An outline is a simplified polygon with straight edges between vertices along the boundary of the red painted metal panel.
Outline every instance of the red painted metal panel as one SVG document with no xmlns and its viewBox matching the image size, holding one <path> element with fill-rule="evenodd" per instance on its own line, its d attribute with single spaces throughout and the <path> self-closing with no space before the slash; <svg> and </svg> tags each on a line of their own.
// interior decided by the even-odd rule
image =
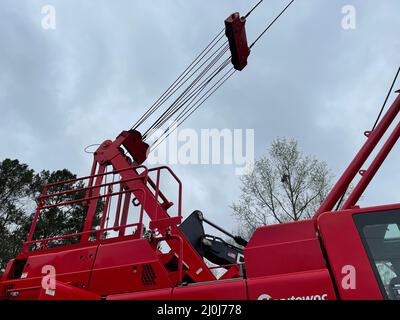
<svg viewBox="0 0 400 320">
<path fill-rule="evenodd" d="M 43 266 L 50 266 L 54 268 L 56 279 L 65 283 L 69 283 L 79 287 L 86 288 L 89 282 L 90 273 L 93 266 L 94 260 L 96 254 L 97 246 L 74 249 L 60 252 L 45 253 L 33 255 L 27 258 L 21 277 L 17 279 L 12 279 L 10 274 L 7 281 L 2 282 L 1 285 L 4 287 L 12 288 L 12 299 L 37 299 L 40 291 L 42 279 L 47 273 L 43 272 Z"/>
<path fill-rule="evenodd" d="M 158 260 L 155 254 L 147 240 L 143 238 L 139 239 L 119 242 L 108 244 L 100 245 L 98 251 L 95 262 L 94 269 L 111 268 L 115 266 L 131 264 L 132 263 L 145 263 Z"/>
<path fill-rule="evenodd" d="M 5 281 L 0 284 L 0 290 L 2 293 L 2 298 L 9 300 L 37 300 L 39 294 L 40 288 L 40 282 L 37 281 L 37 279 L 29 279 L 27 280 Z"/>
<path fill-rule="evenodd" d="M 91 292 L 86 290 L 82 289 L 57 281 L 54 290 L 46 290 L 41 288 L 39 293 L 38 300 L 99 300 L 101 299 L 100 295 Z"/>
<path fill-rule="evenodd" d="M 151 290 L 168 287 L 172 287 L 172 284 L 165 269 L 160 262 L 155 253 L 146 239 L 142 238 L 140 239 L 113 243 L 104 245 L 100 245 L 93 270 L 88 290 L 104 295 L 132 292 L 144 290 Z"/>
<path fill-rule="evenodd" d="M 336 299 L 334 288 L 332 284 L 328 270 L 317 270 L 313 271 L 279 275 L 254 279 L 249 279 L 247 283 L 249 299 L 253 300 L 331 300 Z"/>
<path fill-rule="evenodd" d="M 246 284 L 245 280 L 226 280 L 224 281 L 212 282 L 206 283 L 196 284 L 174 288 L 172 294 L 172 300 L 247 300 L 247 293 Z"/>
<path fill-rule="evenodd" d="M 373 207 L 367 209 L 349 210 L 337 212 L 330 212 L 322 214 L 318 219 L 318 224 L 322 239 L 338 291 L 341 299 L 360 299 L 379 300 L 383 299 L 380 289 L 358 231 L 353 220 L 353 215 L 388 209 L 398 209 L 400 205 L 394 206 Z M 347 265 L 355 268 L 356 286 L 354 289 L 348 288 L 342 286 L 342 281 L 348 273 L 344 271 Z"/>
<path fill-rule="evenodd" d="M 10 277 L 12 277 L 12 275 L 14 271 L 15 265 L 15 260 L 17 259 L 11 259 L 7 264 L 6 268 L 3 274 L 1 275 L 0 276 L 0 281 L 4 280 L 4 281 Z"/>
<path fill-rule="evenodd" d="M 151 290 L 143 292 L 137 292 L 121 294 L 110 295 L 106 297 L 106 300 L 170 300 L 171 298 L 172 288 L 166 288 L 168 289 Z"/>
<path fill-rule="evenodd" d="M 256 230 L 254 235 L 250 240 L 244 251 L 246 266 L 246 273 L 248 278 L 260 277 L 306 271 L 324 269 L 326 265 L 316 233 L 314 224 L 312 220 L 263 227 Z"/>
<path fill-rule="evenodd" d="M 23 272 L 26 276 L 26 278 L 39 277 L 43 276 L 42 267 L 46 265 L 54 266 L 57 275 L 71 273 L 88 272 L 92 269 L 97 249 L 97 246 L 91 246 L 89 247 L 63 251 L 55 253 L 44 253 L 40 255 L 32 256 L 27 259 Z"/>
<path fill-rule="evenodd" d="M 256 230 L 252 236 L 246 248 L 255 247 L 265 245 L 280 244 L 278 243 L 297 241 L 303 239 L 315 239 L 317 230 L 314 224 L 309 219 L 304 221 L 292 222 L 281 224 L 271 225 L 258 228 Z"/>
</svg>

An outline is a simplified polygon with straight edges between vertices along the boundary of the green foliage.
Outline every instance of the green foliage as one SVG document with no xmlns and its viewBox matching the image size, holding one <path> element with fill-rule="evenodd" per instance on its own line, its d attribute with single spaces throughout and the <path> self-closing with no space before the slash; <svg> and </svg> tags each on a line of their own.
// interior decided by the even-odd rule
<svg viewBox="0 0 400 320">
<path fill-rule="evenodd" d="M 36 174 L 26 164 L 22 164 L 17 160 L 6 159 L 0 163 L 0 272 L 4 269 L 8 261 L 18 255 L 23 242 L 26 240 L 37 205 L 38 199 L 42 191 L 42 187 L 46 184 L 75 179 L 76 175 L 72 174 L 69 170 L 45 171 Z M 50 208 L 42 211 L 36 227 L 33 240 L 35 240 L 81 232 L 86 216 L 86 208 L 79 204 Z M 46 205 L 57 204 L 84 198 L 84 190 L 52 198 L 47 200 Z M 50 188 L 47 193 L 56 193 L 72 189 L 79 189 L 83 187 L 83 182 L 73 182 Z M 92 227 L 99 225 L 100 217 L 104 204 L 100 200 Z M 76 237 L 52 242 L 49 246 L 73 243 L 80 239 Z"/>
<path fill-rule="evenodd" d="M 70 234 L 78 233 L 82 231 L 86 215 L 86 209 L 81 203 L 65 206 L 55 207 L 43 210 L 37 224 L 34 236 L 34 240 L 47 238 Z M 41 186 L 62 181 L 74 180 L 77 176 L 65 169 L 52 172 L 44 171 L 34 177 L 35 193 L 35 198 L 39 198 L 41 191 Z M 83 190 L 72 193 L 50 198 L 46 200 L 46 205 L 52 205 L 69 202 L 81 199 L 86 195 Z M 54 186 L 48 189 L 48 193 L 54 194 L 74 189 L 79 190 L 85 186 L 81 181 Z M 80 239 L 74 238 L 57 242 L 52 244 L 57 244 L 75 242 Z M 93 223 L 95 226 L 99 224 L 99 214 Z M 101 212 L 102 206 L 99 206 L 97 212 Z"/>
<path fill-rule="evenodd" d="M 0 271 L 4 268 L 7 262 L 18 250 L 21 245 L 21 230 L 26 221 L 26 207 L 32 195 L 32 190 L 31 188 L 34 175 L 33 170 L 29 169 L 27 165 L 19 163 L 18 160 L 6 159 L 0 163 Z"/>
</svg>

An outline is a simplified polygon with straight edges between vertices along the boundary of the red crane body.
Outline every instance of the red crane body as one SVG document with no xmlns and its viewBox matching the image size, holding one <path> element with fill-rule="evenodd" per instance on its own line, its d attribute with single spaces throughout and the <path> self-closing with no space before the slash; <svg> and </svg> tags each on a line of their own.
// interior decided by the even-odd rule
<svg viewBox="0 0 400 320">
<path fill-rule="evenodd" d="M 102 143 L 95 152 L 91 174 L 86 177 L 47 185 L 43 189 L 27 240 L 18 256 L 9 262 L 0 280 L 0 298 L 12 300 L 38 299 L 177 300 L 187 299 L 260 300 L 400 299 L 400 204 L 360 208 L 355 205 L 365 189 L 400 136 L 400 125 L 398 125 L 366 171 L 359 171 L 400 111 L 400 97 L 398 97 L 374 130 L 366 134 L 366 142 L 327 197 L 313 219 L 258 228 L 242 250 L 215 238 L 207 238 L 201 225 L 205 220 L 200 212 L 194 212 L 182 223 L 182 183 L 169 167 L 146 168 L 143 164 L 147 157 L 149 147 L 137 130 L 123 131 L 114 141 L 108 140 Z M 74 234 L 64 234 L 49 238 L 37 238 L 35 234 L 41 215 L 49 214 L 53 208 L 71 208 L 82 208 L 86 213 L 82 231 Z M 362 172 L 362 178 L 340 211 L 331 211 L 358 172 Z M 177 196 L 174 204 L 161 189 L 162 179 L 166 175 L 175 182 Z M 236 64 L 239 69 L 247 65 L 247 54 L 238 52 Z M 218 263 L 213 268 L 206 264 L 204 258 L 230 263 Z M 73 194 L 82 195 L 78 199 L 65 201 L 64 197 Z M 218 277 L 213 272 L 214 268 L 222 270 Z M 382 268 L 387 268 L 386 277 L 382 272 Z M 96 227 L 95 222 L 97 215 L 100 219 Z M 231 39 L 230 46 L 238 45 Z"/>
</svg>

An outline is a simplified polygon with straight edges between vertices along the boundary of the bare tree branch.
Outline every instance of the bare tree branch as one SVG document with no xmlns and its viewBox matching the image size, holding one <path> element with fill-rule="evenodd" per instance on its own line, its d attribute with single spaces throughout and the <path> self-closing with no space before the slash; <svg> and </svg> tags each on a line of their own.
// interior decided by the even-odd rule
<svg viewBox="0 0 400 320">
<path fill-rule="evenodd" d="M 274 223 L 281 223 L 289 221 L 295 221 L 306 218 L 310 218 L 318 208 L 330 189 L 332 178 L 326 164 L 310 156 L 305 156 L 299 151 L 297 141 L 288 139 L 277 139 L 272 144 L 268 155 L 263 157 L 256 161 L 253 172 L 249 175 L 242 178 L 242 196 L 238 203 L 232 205 L 233 214 L 239 222 L 239 229 L 244 234 L 250 235 L 257 227 Z"/>
</svg>

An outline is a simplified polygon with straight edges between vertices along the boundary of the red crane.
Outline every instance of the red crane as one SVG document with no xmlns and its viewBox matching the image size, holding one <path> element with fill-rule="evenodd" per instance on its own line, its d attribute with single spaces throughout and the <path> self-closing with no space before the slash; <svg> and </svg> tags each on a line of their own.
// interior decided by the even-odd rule
<svg viewBox="0 0 400 320">
<path fill-rule="evenodd" d="M 146 141 L 152 129 L 160 127 L 169 116 L 182 109 L 181 103 L 190 91 L 178 97 L 156 121 L 154 126 L 143 135 L 136 129 L 151 113 L 146 113 L 131 130 L 122 132 L 115 140 L 106 140 L 95 150 L 92 169 L 89 176 L 47 185 L 43 188 L 28 237 L 19 255 L 10 261 L 0 280 L 0 298 L 12 300 L 35 299 L 105 299 L 109 300 L 146 299 L 178 300 L 183 299 L 261 300 L 278 299 L 315 300 L 346 299 L 400 299 L 400 204 L 360 208 L 356 203 L 400 136 L 400 124 L 398 124 L 368 168 L 361 169 L 400 111 L 400 97 L 397 98 L 373 130 L 365 133 L 367 140 L 311 220 L 259 227 L 248 242 L 224 230 L 206 219 L 201 211 L 195 211 L 182 222 L 182 183 L 168 166 L 149 168 L 143 165 L 151 148 Z M 85 209 L 86 218 L 81 232 L 38 239 L 35 234 L 41 215 L 49 214 L 53 208 L 63 209 L 74 207 Z M 233 13 L 225 22 L 225 33 L 228 38 L 231 63 L 236 70 L 242 70 L 246 65 L 251 46 L 246 43 L 245 18 Z M 177 198 L 174 204 L 161 189 L 161 181 L 166 175 L 175 182 Z M 232 238 L 238 245 L 229 244 L 219 237 L 205 234 L 204 223 L 208 224 Z M 339 210 L 334 210 L 358 172 L 363 176 Z M 82 195 L 72 200 L 63 200 L 68 195 Z M 212 269 L 222 269 L 222 275 L 217 277 Z M 210 84 L 210 77 L 201 83 L 201 78 L 195 84 Z M 214 268 L 205 263 L 205 259 L 215 263 Z M 100 214 L 99 225 L 95 228 L 95 219 Z M 218 65 L 214 76 L 222 71 Z M 148 110 L 156 110 L 157 103 Z M 221 84 L 218 80 L 214 88 Z"/>
</svg>

